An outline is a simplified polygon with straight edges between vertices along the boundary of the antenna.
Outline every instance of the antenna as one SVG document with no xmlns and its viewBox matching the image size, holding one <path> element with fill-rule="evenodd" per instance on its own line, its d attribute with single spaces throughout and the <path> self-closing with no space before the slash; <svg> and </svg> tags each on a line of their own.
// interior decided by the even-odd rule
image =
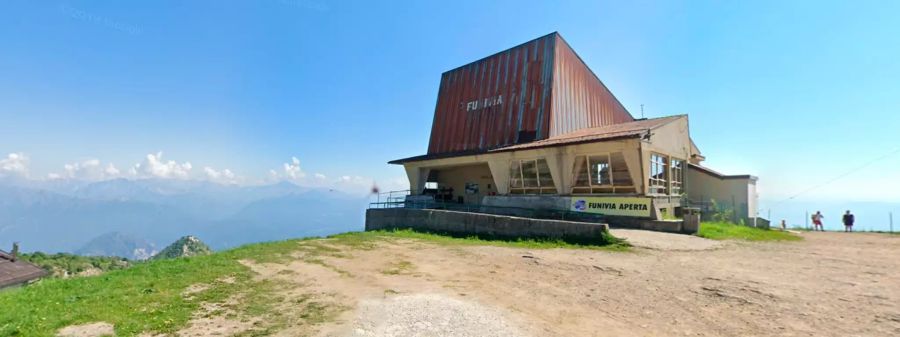
<svg viewBox="0 0 900 337">
<path fill-rule="evenodd" d="M 641 117 L 643 120 L 644 116 L 644 104 L 642 104 L 640 105 L 641 109 Z"/>
</svg>

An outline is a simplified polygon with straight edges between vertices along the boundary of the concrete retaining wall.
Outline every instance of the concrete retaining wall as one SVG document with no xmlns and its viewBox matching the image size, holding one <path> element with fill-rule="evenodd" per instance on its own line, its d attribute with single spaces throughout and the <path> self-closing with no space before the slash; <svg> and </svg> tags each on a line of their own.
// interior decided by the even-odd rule
<svg viewBox="0 0 900 337">
<path fill-rule="evenodd" d="M 608 217 L 607 220 L 612 227 L 617 228 L 630 228 L 647 230 L 673 233 L 694 234 L 699 230 L 699 220 L 696 225 L 691 224 L 685 225 L 684 221 L 680 220 L 653 220 L 625 217 Z"/>
<path fill-rule="evenodd" d="M 604 224 L 566 221 L 537 219 L 498 215 L 426 209 L 390 208 L 386 209 L 368 209 L 366 213 L 366 230 L 399 229 L 407 228 L 416 230 L 442 232 L 458 234 L 481 235 L 510 238 L 525 237 L 538 237 L 583 240 L 596 240 L 601 238 L 602 233 L 608 231 L 608 226 Z"/>
</svg>

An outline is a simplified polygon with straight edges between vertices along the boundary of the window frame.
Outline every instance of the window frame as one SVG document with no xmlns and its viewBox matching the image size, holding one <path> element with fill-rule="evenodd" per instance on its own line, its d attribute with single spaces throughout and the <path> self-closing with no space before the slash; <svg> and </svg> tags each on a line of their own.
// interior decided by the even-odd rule
<svg viewBox="0 0 900 337">
<path fill-rule="evenodd" d="M 670 157 L 669 162 L 670 169 L 669 180 L 669 195 L 680 195 L 684 193 L 684 178 L 686 161 L 680 158 Z M 675 174 L 676 168 L 675 161 L 679 161 L 679 167 L 677 168 L 678 174 Z"/>
<path fill-rule="evenodd" d="M 508 194 L 525 195 L 559 194 L 555 186 L 552 173 L 549 168 L 546 158 L 537 157 L 535 158 L 511 159 L 510 158 L 509 165 L 510 176 L 508 180 L 509 192 Z M 524 167 L 526 162 L 531 162 L 534 167 L 535 176 L 533 178 L 537 186 L 529 186 L 525 184 Z M 543 160 L 546 165 L 548 175 L 550 175 L 551 186 L 542 186 L 541 181 L 541 165 L 538 164 L 540 160 Z M 522 185 L 515 188 L 512 184 L 514 178 L 512 175 L 512 170 L 514 163 L 518 163 L 518 178 Z"/>
<path fill-rule="evenodd" d="M 647 195 L 669 195 L 671 189 L 669 184 L 671 180 L 669 169 L 670 165 L 670 156 L 661 153 L 651 152 L 650 155 L 647 189 Z M 660 172 L 666 175 L 662 178 L 654 178 L 654 171 L 658 166 Z M 656 161 L 655 158 L 660 158 L 660 161 Z M 660 193 L 660 188 L 663 191 Z"/>
<path fill-rule="evenodd" d="M 604 152 L 600 153 L 594 152 L 575 153 L 572 169 L 573 175 L 573 180 L 570 192 L 573 195 L 594 195 L 599 194 L 603 195 L 618 194 L 638 194 L 636 187 L 632 180 L 632 185 L 617 185 L 615 178 L 615 168 L 613 165 L 612 157 L 613 153 L 622 153 L 620 152 Z M 599 164 L 599 162 L 591 163 L 591 157 L 605 157 L 607 168 L 607 177 L 610 184 L 595 184 L 596 177 L 592 173 L 592 166 Z M 583 169 L 587 175 L 588 179 L 588 185 L 577 185 L 578 175 L 577 161 L 583 157 L 585 165 Z M 631 171 L 624 159 L 626 171 L 630 175 Z M 624 193 L 617 191 L 617 189 L 630 191 Z"/>
</svg>

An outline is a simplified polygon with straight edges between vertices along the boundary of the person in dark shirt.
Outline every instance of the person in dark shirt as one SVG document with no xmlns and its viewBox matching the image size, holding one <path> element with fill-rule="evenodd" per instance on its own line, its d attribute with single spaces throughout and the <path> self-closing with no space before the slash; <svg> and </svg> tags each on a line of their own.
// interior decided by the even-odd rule
<svg viewBox="0 0 900 337">
<path fill-rule="evenodd" d="M 855 219 L 854 215 L 852 214 L 851 213 L 848 209 L 844 215 L 842 220 L 845 227 L 845 232 L 852 232 L 852 227 L 854 223 Z"/>
</svg>

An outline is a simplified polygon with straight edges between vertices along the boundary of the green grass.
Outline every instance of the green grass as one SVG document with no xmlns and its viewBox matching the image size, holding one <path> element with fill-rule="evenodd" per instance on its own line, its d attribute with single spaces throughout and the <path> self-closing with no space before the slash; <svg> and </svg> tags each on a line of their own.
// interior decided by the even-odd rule
<svg viewBox="0 0 900 337">
<path fill-rule="evenodd" d="M 723 240 L 734 239 L 752 241 L 790 241 L 799 240 L 802 238 L 792 233 L 776 230 L 770 230 L 751 227 L 722 222 L 703 222 L 700 226 L 698 236 L 716 240 Z"/>
<path fill-rule="evenodd" d="M 241 312 L 259 313 L 266 310 L 261 306 L 274 290 L 274 286 L 252 279 L 252 271 L 237 261 L 244 259 L 265 262 L 287 259 L 290 253 L 299 249 L 299 239 L 246 246 L 207 256 L 154 261 L 137 264 L 127 269 L 111 271 L 98 276 L 67 279 L 45 279 L 35 285 L 0 292 L 0 336 L 53 336 L 58 329 L 70 325 L 102 321 L 114 324 L 118 336 L 132 336 L 145 331 L 157 333 L 172 333 L 183 327 L 202 302 L 221 303 L 235 295 L 248 300 L 236 309 Z M 209 289 L 187 297 L 182 294 L 189 285 L 209 284 Z M 229 277 L 235 282 L 221 282 Z"/>
<path fill-rule="evenodd" d="M 471 235 L 458 235 L 447 233 L 430 233 L 404 229 L 403 230 L 383 231 L 355 232 L 340 234 L 329 237 L 335 239 L 337 243 L 342 244 L 349 242 L 363 247 L 368 243 L 378 240 L 385 240 L 408 239 L 419 240 L 441 245 L 455 246 L 462 245 L 481 245 L 505 247 L 535 249 L 553 249 L 558 248 L 624 251 L 629 249 L 630 245 L 625 241 L 615 237 L 608 233 L 595 240 L 554 239 L 546 238 L 506 238 Z"/>
<path fill-rule="evenodd" d="M 626 250 L 628 244 L 610 235 L 588 242 L 542 239 L 502 239 L 470 236 L 457 237 L 403 230 L 345 233 L 318 240 L 311 238 L 253 244 L 210 255 L 151 261 L 136 264 L 126 269 L 115 270 L 96 276 L 67 279 L 46 279 L 26 287 L 0 291 L 0 336 L 54 336 L 59 329 L 67 326 L 101 321 L 114 324 L 117 336 L 134 336 L 143 332 L 157 333 L 173 333 L 184 327 L 202 303 L 228 303 L 229 299 L 239 299 L 239 303 L 228 307 L 242 317 L 265 317 L 265 323 L 241 335 L 250 336 L 272 334 L 287 324 L 314 324 L 332 319 L 347 308 L 320 300 L 307 300 L 290 305 L 299 310 L 296 314 L 284 312 L 278 291 L 290 287 L 302 287 L 295 284 L 284 284 L 269 280 L 255 280 L 253 272 L 238 261 L 248 260 L 258 263 L 284 263 L 295 260 L 300 252 L 303 260 L 328 266 L 325 258 L 346 258 L 348 251 L 374 249 L 378 243 L 399 240 L 416 240 L 448 246 L 484 245 L 536 249 L 564 248 Z M 414 267 L 410 262 L 400 261 L 388 273 L 405 273 Z M 209 285 L 204 290 L 185 296 L 185 289 L 196 284 Z"/>
</svg>

